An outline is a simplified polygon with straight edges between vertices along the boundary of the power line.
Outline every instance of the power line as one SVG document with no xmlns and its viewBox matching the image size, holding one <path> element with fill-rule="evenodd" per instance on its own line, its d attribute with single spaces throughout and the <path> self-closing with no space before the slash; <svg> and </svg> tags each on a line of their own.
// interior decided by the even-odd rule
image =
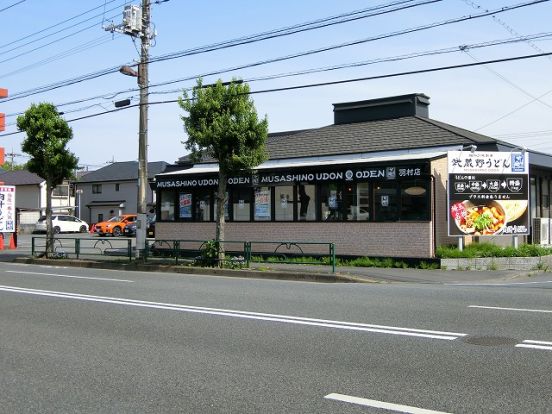
<svg viewBox="0 0 552 414">
<path fill-rule="evenodd" d="M 552 36 L 552 32 L 548 32 L 514 38 L 495 40 L 468 45 L 456 46 L 434 50 L 415 52 L 403 55 L 394 56 L 383 58 L 378 58 L 365 61 L 347 63 L 323 67 L 313 68 L 300 71 L 283 73 L 253 78 L 243 79 L 247 83 L 277 79 L 336 70 L 347 68 L 364 66 L 388 62 L 393 62 L 427 56 L 431 56 L 450 53 L 458 53 L 464 49 L 475 49 L 521 42 L 527 39 L 541 39 Z M 188 77 L 158 83 L 150 86 L 150 88 L 158 87 L 190 80 L 194 80 L 200 77 L 210 76 L 230 72 L 239 69 L 256 66 L 256 63 L 218 70 L 207 73 L 198 74 Z M 105 94 L 64 103 L 56 104 L 58 108 L 65 106 L 86 102 L 97 99 L 112 99 L 121 94 L 135 92 L 140 89 L 136 88 Z M 96 104 L 65 111 L 66 114 L 86 110 L 92 107 L 102 105 Z M 150 92 L 150 95 L 158 95 L 181 92 L 181 88 L 175 90 Z M 22 114 L 23 112 L 6 114 L 6 118 L 8 118 Z M 6 125 L 9 126 L 14 125 L 11 123 Z"/>
<path fill-rule="evenodd" d="M 9 9 L 26 1 L 27 0 L 21 0 L 8 6 L 4 8 L 0 9 L 0 13 L 1 12 L 5 11 Z"/>
<path fill-rule="evenodd" d="M 77 15 L 52 25 L 33 33 L 27 35 L 23 37 L 5 44 L 0 45 L 0 50 L 13 44 L 18 43 L 29 38 L 45 32 L 51 29 L 64 24 L 77 18 L 87 14 L 104 6 L 101 5 L 94 8 L 88 10 Z M 108 4 L 113 2 L 117 0 L 109 0 L 107 4 Z M 114 10 L 113 8 L 108 11 Z"/>
<path fill-rule="evenodd" d="M 392 78 L 420 74 L 474 67 L 483 65 L 510 62 L 537 58 L 551 56 L 552 52 L 511 57 L 464 64 L 452 65 L 423 69 L 371 76 L 367 77 L 344 79 L 341 80 L 298 85 L 260 90 L 248 92 L 250 95 L 266 93 L 271 93 L 310 88 L 327 86 L 373 80 Z M 96 117 L 140 106 L 140 104 L 136 104 L 110 110 L 94 114 L 87 115 L 69 120 L 66 122 L 73 122 Z M 178 99 L 175 100 L 168 100 L 147 103 L 150 105 L 157 105 L 175 103 L 179 101 Z M 0 138 L 21 133 L 21 131 L 17 131 L 11 133 L 1 134 Z"/>
<path fill-rule="evenodd" d="M 489 16 L 489 15 L 511 11 L 517 9 L 551 1 L 549 0 L 535 0 L 515 5 L 503 7 L 492 11 L 486 11 L 477 15 L 464 16 L 459 18 L 451 19 L 434 23 L 370 37 L 368 38 L 312 50 L 285 56 L 280 58 L 268 60 L 257 64 L 258 65 L 280 61 L 311 55 L 341 48 L 403 35 L 447 25 Z M 93 73 L 86 76 L 59 82 L 53 86 L 49 85 L 17 93 L 12 93 L 10 97 L 2 100 L 4 102 L 15 100 L 78 83 L 88 80 L 95 79 L 108 74 L 116 72 L 121 65 Z M 152 58 L 148 63 L 157 62 L 159 58 Z M 193 54 L 204 53 L 212 50 L 207 50 L 202 52 L 189 52 Z M 171 59 L 176 59 L 185 55 L 172 57 Z"/>
<path fill-rule="evenodd" d="M 5 59 L 0 61 L 0 63 L 4 63 L 15 59 L 19 57 L 24 56 L 41 49 L 66 39 L 74 36 L 92 28 L 96 28 L 96 23 L 88 26 L 84 28 L 54 40 L 48 43 L 41 45 L 29 50 L 16 55 Z M 14 50 L 16 49 L 11 49 Z"/>
</svg>

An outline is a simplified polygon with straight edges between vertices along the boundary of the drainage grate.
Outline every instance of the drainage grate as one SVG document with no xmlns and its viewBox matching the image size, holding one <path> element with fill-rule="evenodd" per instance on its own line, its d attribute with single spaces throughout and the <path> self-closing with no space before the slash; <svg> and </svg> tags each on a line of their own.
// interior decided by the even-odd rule
<svg viewBox="0 0 552 414">
<path fill-rule="evenodd" d="M 519 343 L 519 340 L 514 338 L 494 336 L 467 336 L 462 338 L 463 342 L 473 345 L 484 346 L 493 346 L 510 345 Z"/>
</svg>

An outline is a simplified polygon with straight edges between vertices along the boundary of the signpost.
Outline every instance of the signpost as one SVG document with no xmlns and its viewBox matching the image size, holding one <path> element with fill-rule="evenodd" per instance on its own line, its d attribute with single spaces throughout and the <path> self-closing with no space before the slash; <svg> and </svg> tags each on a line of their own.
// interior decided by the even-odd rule
<svg viewBox="0 0 552 414">
<path fill-rule="evenodd" d="M 448 235 L 458 237 L 462 244 L 464 236 L 513 236 L 516 245 L 518 235 L 529 235 L 529 164 L 528 155 L 524 152 L 485 152 L 449 151 L 448 156 Z"/>
</svg>

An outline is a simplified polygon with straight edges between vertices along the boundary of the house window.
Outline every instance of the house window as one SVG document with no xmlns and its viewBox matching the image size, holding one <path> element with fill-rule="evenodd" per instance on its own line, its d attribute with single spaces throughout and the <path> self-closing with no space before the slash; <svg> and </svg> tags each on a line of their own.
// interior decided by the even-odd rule
<svg viewBox="0 0 552 414">
<path fill-rule="evenodd" d="M 300 221 L 316 221 L 316 206 L 315 202 L 316 186 L 308 184 L 299 184 L 297 191 L 297 197 L 298 197 L 296 206 L 297 214 L 297 219 Z"/>
<path fill-rule="evenodd" d="M 279 186 L 275 187 L 275 221 L 293 221 L 294 217 L 293 212 L 294 207 L 293 186 L 290 185 L 286 186 Z"/>
<path fill-rule="evenodd" d="M 414 180 L 410 181 L 405 181 L 400 184 L 401 190 L 401 205 L 400 220 L 429 220 L 430 214 L 430 207 L 428 182 L 424 180 Z"/>
<path fill-rule="evenodd" d="M 374 199 L 375 213 L 374 217 L 375 221 L 397 221 L 399 218 L 399 202 L 398 197 L 397 184 L 392 182 L 382 182 L 375 185 L 374 192 Z"/>
<path fill-rule="evenodd" d="M 58 185 L 53 189 L 52 194 L 53 197 L 67 197 L 69 193 L 69 186 L 67 185 Z"/>
<path fill-rule="evenodd" d="M 211 190 L 201 190 L 197 192 L 195 199 L 195 221 L 211 221 Z"/>
<path fill-rule="evenodd" d="M 370 218 L 370 184 L 366 182 L 360 182 L 355 185 L 351 183 L 346 184 L 344 191 L 344 199 L 345 219 L 348 221 L 368 221 Z"/>
<path fill-rule="evenodd" d="M 120 185 L 121 184 L 117 183 L 115 185 L 115 191 L 118 192 L 120 191 Z"/>
<path fill-rule="evenodd" d="M 172 192 L 161 192 L 161 199 L 160 214 L 161 220 L 170 221 L 175 221 L 175 194 Z"/>
<path fill-rule="evenodd" d="M 236 188 L 231 191 L 232 197 L 232 209 L 233 213 L 232 215 L 234 221 L 250 221 L 251 217 L 250 211 L 251 199 L 251 188 Z"/>
<path fill-rule="evenodd" d="M 93 184 L 92 187 L 92 193 L 95 194 L 101 194 L 102 192 L 102 184 Z"/>
<path fill-rule="evenodd" d="M 338 221 L 343 219 L 343 192 L 341 183 L 329 183 L 320 185 L 321 215 L 322 220 L 327 221 Z"/>
</svg>

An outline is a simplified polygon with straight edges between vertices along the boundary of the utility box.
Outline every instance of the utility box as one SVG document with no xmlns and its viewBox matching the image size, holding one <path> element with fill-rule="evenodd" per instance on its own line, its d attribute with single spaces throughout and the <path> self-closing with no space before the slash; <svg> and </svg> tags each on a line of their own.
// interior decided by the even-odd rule
<svg viewBox="0 0 552 414">
<path fill-rule="evenodd" d="M 123 16 L 123 30 L 125 34 L 138 35 L 142 30 L 142 10 L 140 6 L 134 5 L 128 5 L 124 7 Z"/>
</svg>

